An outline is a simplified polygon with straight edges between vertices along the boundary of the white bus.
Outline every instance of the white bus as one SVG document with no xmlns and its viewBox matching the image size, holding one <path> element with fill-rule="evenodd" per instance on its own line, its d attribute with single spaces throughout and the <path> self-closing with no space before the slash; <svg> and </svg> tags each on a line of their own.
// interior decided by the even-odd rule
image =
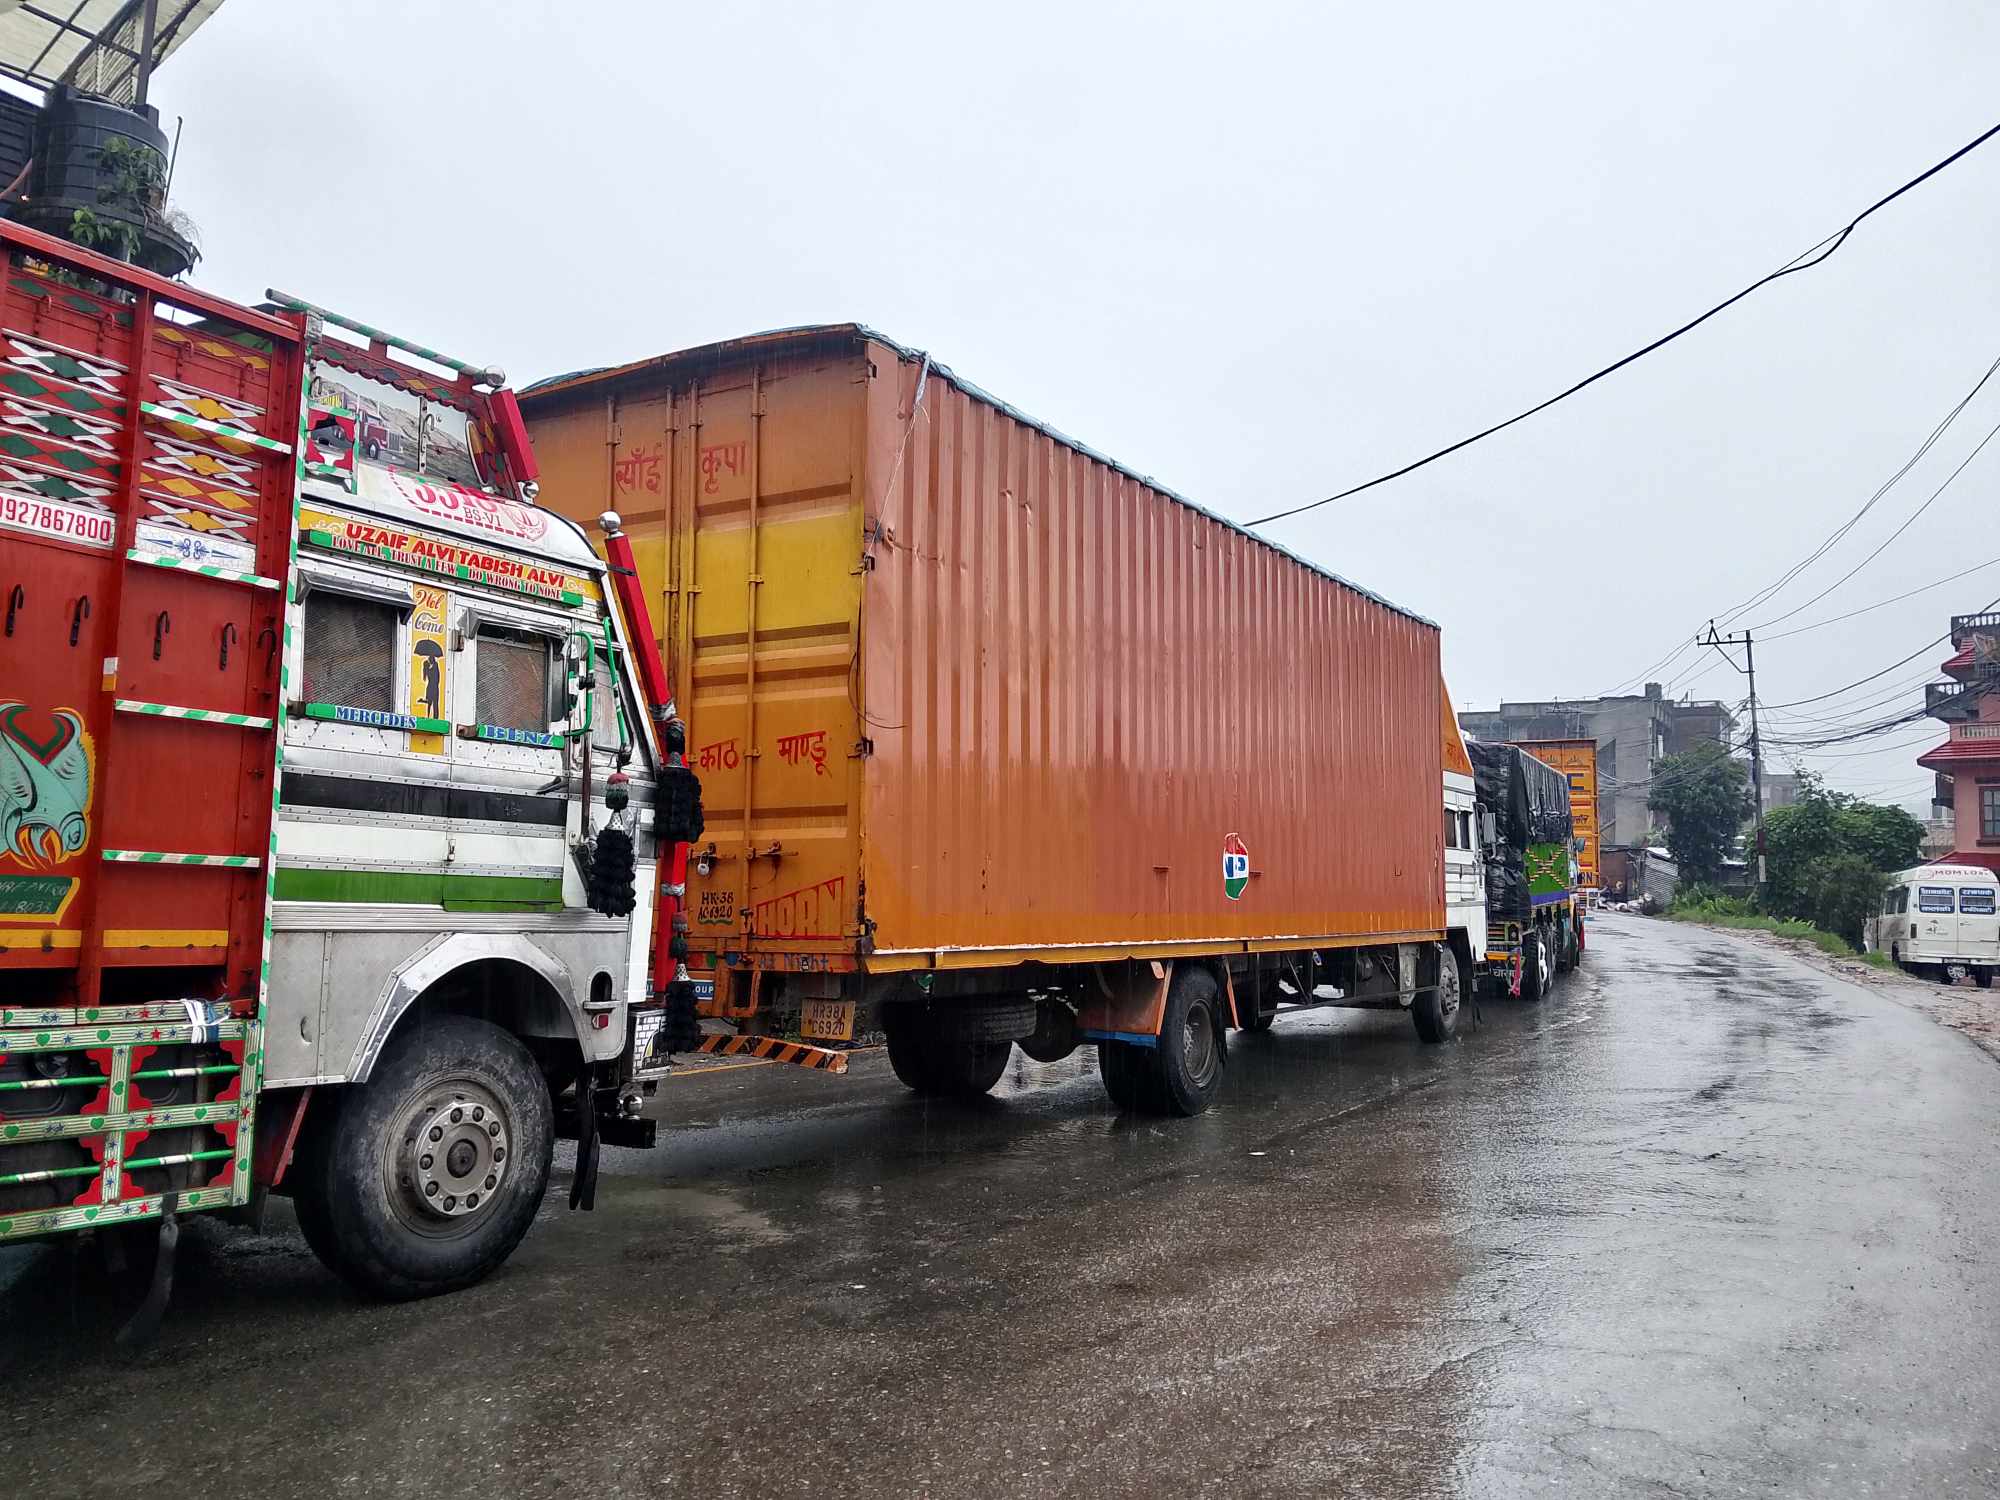
<svg viewBox="0 0 2000 1500">
<path fill-rule="evenodd" d="M 1891 877 L 1878 913 L 1865 924 L 1867 951 L 1887 953 L 1903 970 L 1933 978 L 1950 979 L 1958 969 L 1969 973 L 1980 987 L 1989 987 L 2000 964 L 2000 877 L 1980 866 L 1940 863 L 1911 868 Z"/>
</svg>

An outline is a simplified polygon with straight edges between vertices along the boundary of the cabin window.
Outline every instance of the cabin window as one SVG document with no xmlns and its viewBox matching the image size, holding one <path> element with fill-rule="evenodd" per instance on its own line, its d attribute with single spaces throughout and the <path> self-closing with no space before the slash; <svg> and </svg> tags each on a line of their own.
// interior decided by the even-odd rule
<svg viewBox="0 0 2000 1500">
<path fill-rule="evenodd" d="M 1881 913 L 1885 915 L 1893 915 L 1897 910 L 1897 897 L 1899 893 L 1899 888 L 1891 888 L 1884 891 Z"/>
<path fill-rule="evenodd" d="M 1919 886 L 1918 908 L 1921 913 L 1948 914 L 1954 912 L 1954 892 L 1952 887 L 1930 886 Z"/>
<path fill-rule="evenodd" d="M 1459 827 L 1457 814 L 1447 809 L 1444 815 L 1444 830 L 1446 847 L 1455 849 L 1460 847 L 1458 831 Z"/>
<path fill-rule="evenodd" d="M 1980 815 L 1981 825 L 1980 838 L 2000 838 L 2000 786 L 1981 786 L 1979 790 L 1980 796 Z"/>
<path fill-rule="evenodd" d="M 552 711 L 551 692 L 552 641 L 546 636 L 482 624 L 478 637 L 476 711 L 478 723 L 545 734 L 557 713 Z"/>
<path fill-rule="evenodd" d="M 304 607 L 303 652 L 303 690 L 306 701 L 342 705 L 369 710 L 393 713 L 397 638 L 403 611 L 395 606 L 317 589 L 310 592 Z"/>
<path fill-rule="evenodd" d="M 1895 913 L 1900 914 L 1906 914 L 1908 910 L 1909 887 L 1900 886 L 1895 889 Z"/>
<path fill-rule="evenodd" d="M 1979 887 L 1966 888 L 1961 886 L 1959 893 L 1959 909 L 1962 914 L 1993 915 L 1996 911 L 1996 893 L 1993 888 Z"/>
<path fill-rule="evenodd" d="M 1459 813 L 1460 825 L 1460 847 L 1470 850 L 1475 848 L 1473 829 L 1472 812 L 1467 811 Z"/>
</svg>

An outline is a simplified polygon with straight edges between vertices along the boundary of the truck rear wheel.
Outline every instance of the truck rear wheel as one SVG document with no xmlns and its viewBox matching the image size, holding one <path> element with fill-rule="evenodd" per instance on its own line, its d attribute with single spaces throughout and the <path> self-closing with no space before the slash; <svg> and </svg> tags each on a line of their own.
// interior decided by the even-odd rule
<svg viewBox="0 0 2000 1500">
<path fill-rule="evenodd" d="M 1012 1040 L 990 1038 L 989 1032 L 1019 1024 L 1018 1019 L 1003 1020 L 979 1010 L 957 1019 L 914 1004 L 902 1003 L 884 1008 L 883 1021 L 892 1068 L 899 1080 L 919 1095 L 970 1098 L 988 1093 L 1003 1074 L 1013 1046 Z M 1027 1029 L 1032 1030 L 1033 1006 L 1026 1006 Z"/>
<path fill-rule="evenodd" d="M 1138 1111 L 1146 1107 L 1146 1076 L 1143 1059 L 1144 1049 L 1129 1043 L 1106 1040 L 1098 1043 L 1098 1060 L 1100 1076 L 1107 1095 L 1119 1110 L 1129 1112 Z"/>
<path fill-rule="evenodd" d="M 1551 967 L 1546 940 L 1537 930 L 1523 935 L 1521 957 L 1522 971 L 1519 995 L 1523 1001 L 1537 1002 L 1543 999 L 1552 980 Z"/>
<path fill-rule="evenodd" d="M 318 1121 L 296 1182 L 297 1212 L 308 1243 L 324 1262 L 359 1292 L 396 1301 L 469 1287 L 499 1266 L 524 1237 L 546 1190 L 553 1149 L 553 1107 L 546 1082 L 533 1058 L 514 1037 L 489 1023 L 458 1016 L 420 1018 L 389 1044 L 368 1082 L 344 1088 L 328 1118 Z"/>
<path fill-rule="evenodd" d="M 1218 986 L 1212 971 L 1194 964 L 1178 965 L 1170 983 L 1157 1047 L 1138 1050 L 1146 1084 L 1144 1107 L 1187 1118 L 1204 1112 L 1220 1084 L 1226 1063 L 1226 1033 L 1220 1019 Z"/>
<path fill-rule="evenodd" d="M 1411 1006 L 1412 1019 L 1420 1039 L 1426 1043 L 1437 1044 L 1447 1040 L 1456 1032 L 1464 988 L 1458 955 L 1449 945 L 1440 945 L 1436 956 L 1437 978 L 1434 988 L 1417 996 Z"/>
</svg>

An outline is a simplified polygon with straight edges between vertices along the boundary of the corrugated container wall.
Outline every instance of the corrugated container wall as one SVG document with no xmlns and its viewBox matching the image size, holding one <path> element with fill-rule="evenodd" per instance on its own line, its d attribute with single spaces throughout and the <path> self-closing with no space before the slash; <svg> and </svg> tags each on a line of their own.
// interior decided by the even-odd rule
<svg viewBox="0 0 2000 1500">
<path fill-rule="evenodd" d="M 862 957 L 870 969 L 1179 951 L 1204 946 L 1300 946 L 1436 933 L 1443 927 L 1439 643 L 1434 626 L 1306 566 L 1015 414 L 921 357 L 851 326 L 773 334 L 544 385 L 523 400 L 544 474 L 543 502 L 587 522 L 608 506 L 622 513 L 650 590 L 706 801 L 713 873 L 689 878 L 695 948 L 783 966 Z M 1247 851 L 1247 880 L 1226 881 L 1225 852 Z"/>
</svg>

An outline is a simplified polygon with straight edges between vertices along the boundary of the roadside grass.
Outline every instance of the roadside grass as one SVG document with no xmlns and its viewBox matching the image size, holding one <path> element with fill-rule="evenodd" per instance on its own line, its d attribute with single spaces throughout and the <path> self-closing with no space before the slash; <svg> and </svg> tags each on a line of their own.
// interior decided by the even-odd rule
<svg viewBox="0 0 2000 1500">
<path fill-rule="evenodd" d="M 1762 931 L 1809 942 L 1830 956 L 1840 958 L 1859 958 L 1878 968 L 1892 967 L 1887 956 L 1879 953 L 1859 953 L 1845 938 L 1798 919 L 1783 919 L 1752 911 L 1742 899 L 1724 895 L 1703 895 L 1691 901 L 1676 901 L 1663 915 L 1672 920 L 1732 929 Z"/>
</svg>

